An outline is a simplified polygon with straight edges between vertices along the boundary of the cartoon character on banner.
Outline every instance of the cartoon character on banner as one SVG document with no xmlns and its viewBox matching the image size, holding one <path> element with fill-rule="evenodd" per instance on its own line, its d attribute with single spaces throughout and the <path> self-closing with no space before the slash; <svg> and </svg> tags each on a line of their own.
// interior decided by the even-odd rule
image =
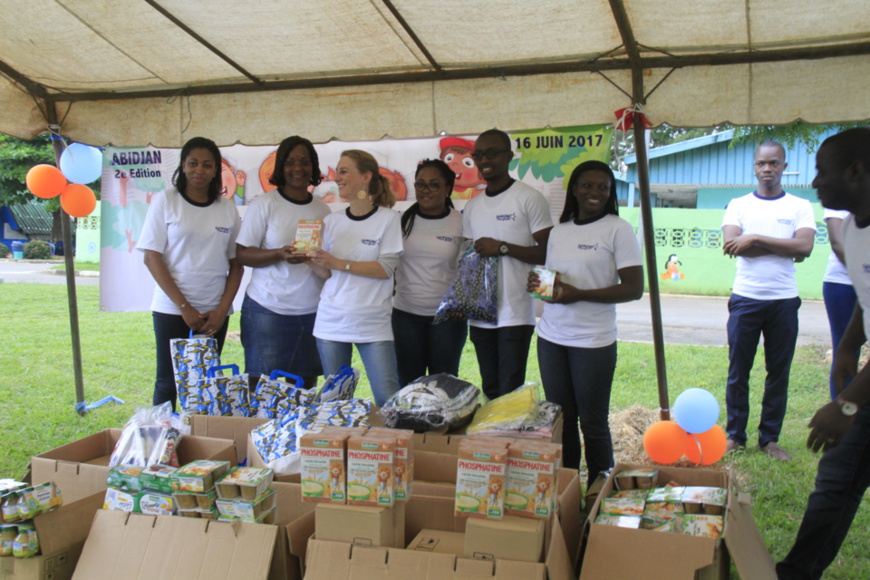
<svg viewBox="0 0 870 580">
<path fill-rule="evenodd" d="M 441 139 L 439 145 L 441 150 L 440 157 L 451 169 L 456 175 L 452 196 L 453 200 L 466 200 L 471 199 L 485 190 L 485 182 L 480 174 L 475 162 L 471 155 L 475 144 L 470 140 L 458 137 L 446 137 Z"/>
<path fill-rule="evenodd" d="M 224 156 L 222 158 L 221 175 L 223 184 L 220 193 L 222 197 L 233 200 L 236 206 L 243 206 L 245 203 L 245 186 L 247 175 L 243 170 L 238 170 L 231 165 Z"/>
<path fill-rule="evenodd" d="M 685 278 L 685 274 L 680 272 L 679 267 L 683 265 L 679 260 L 677 254 L 670 254 L 665 264 L 665 272 L 660 275 L 661 279 L 678 281 Z"/>
</svg>

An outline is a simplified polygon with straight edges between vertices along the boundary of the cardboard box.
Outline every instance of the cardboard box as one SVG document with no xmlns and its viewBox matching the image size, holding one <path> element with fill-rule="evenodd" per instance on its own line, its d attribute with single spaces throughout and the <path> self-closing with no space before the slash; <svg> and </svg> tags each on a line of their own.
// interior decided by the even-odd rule
<svg viewBox="0 0 870 580">
<path fill-rule="evenodd" d="M 308 539 L 314 532 L 314 510 L 316 504 L 302 501 L 301 485 L 296 483 L 273 482 L 272 487 L 276 492 L 276 500 L 277 510 L 275 523 L 278 527 L 278 535 L 269 576 L 269 580 L 302 580 L 302 574 L 305 550 Z M 288 528 L 294 535 L 292 540 L 288 537 Z M 289 525 L 295 522 L 300 522 L 294 527 Z"/>
<path fill-rule="evenodd" d="M 242 577 L 248 580 L 267 580 L 278 531 L 277 526 L 236 522 L 225 523 L 202 519 L 171 516 L 150 516 L 102 510 L 97 512 L 72 580 L 160 579 L 165 580 L 235 580 Z"/>
<path fill-rule="evenodd" d="M 484 559 L 499 559 L 540 562 L 543 554 L 545 524 L 543 520 L 511 516 L 506 516 L 499 521 L 471 519 L 466 523 L 464 555 Z"/>
<path fill-rule="evenodd" d="M 106 429 L 95 434 L 40 454 L 31 458 L 31 477 L 34 485 L 52 480 L 61 488 L 65 502 L 70 503 L 98 492 L 105 493 L 107 486 L 106 482 L 109 471 L 108 462 L 121 433 L 121 429 Z M 183 465 L 197 459 L 209 459 L 230 461 L 235 465 L 236 453 L 231 440 L 191 436 L 184 436 L 180 439 L 177 451 L 180 464 Z"/>
<path fill-rule="evenodd" d="M 406 546 L 408 550 L 459 555 L 464 555 L 465 549 L 465 534 L 460 532 L 453 532 L 440 530 L 424 529 Z"/>
<path fill-rule="evenodd" d="M 308 541 L 305 558 L 306 566 L 305 580 L 356 578 L 411 578 L 418 580 L 464 579 L 525 579 L 576 580 L 575 565 L 579 552 L 581 525 L 578 516 L 580 509 L 580 483 L 576 470 L 562 469 L 559 482 L 560 513 L 544 523 L 545 529 L 544 563 L 536 563 L 505 560 L 480 560 L 452 554 L 393 548 L 355 546 L 349 543 L 320 540 L 315 536 Z M 455 516 L 453 494 L 447 497 L 426 496 L 419 492 L 426 490 L 418 479 L 415 483 L 415 492 L 406 505 L 405 538 L 408 543 L 425 529 L 446 532 L 464 533 L 468 519 Z M 415 456 L 415 470 L 432 475 L 438 489 L 455 481 L 457 456 L 430 452 L 417 452 Z M 297 532 L 297 543 L 291 550 L 301 551 L 298 545 L 299 532 L 304 530 L 303 521 L 288 527 L 288 534 Z M 438 470 L 437 466 L 451 464 L 454 470 Z"/>
<path fill-rule="evenodd" d="M 396 510 L 391 508 L 325 504 L 318 504 L 315 513 L 315 534 L 318 539 L 345 542 L 359 545 L 393 547 L 404 547 L 404 529 L 397 530 L 396 521 Z M 400 517 L 404 517 L 403 510 Z"/>
<path fill-rule="evenodd" d="M 238 465 L 246 465 L 246 458 L 248 454 L 247 442 L 250 431 L 270 420 L 262 418 L 226 417 L 222 416 L 195 415 L 191 416 L 191 435 L 223 439 L 230 439 L 234 441 L 237 460 Z"/>
<path fill-rule="evenodd" d="M 0 558 L 0 580 L 69 580 L 72 576 L 90 528 L 90 523 L 103 502 L 103 493 L 96 493 L 88 497 L 65 505 L 54 511 L 37 517 L 33 520 L 39 537 L 42 554 L 31 558 L 22 559 L 10 557 Z"/>
<path fill-rule="evenodd" d="M 741 578 L 756 580 L 776 579 L 774 564 L 748 506 L 748 496 L 740 493 L 730 473 L 722 470 L 658 466 L 658 486 L 670 480 L 685 485 L 728 488 L 726 523 L 722 538 L 714 539 L 643 530 L 629 529 L 593 523 L 602 501 L 614 488 L 614 479 L 621 471 L 641 468 L 646 466 L 617 464 L 612 471 L 590 512 L 586 524 L 585 552 L 580 580 L 592 580 L 618 578 L 643 578 L 649 580 L 726 580 L 729 576 L 729 560 L 733 560 Z"/>
</svg>

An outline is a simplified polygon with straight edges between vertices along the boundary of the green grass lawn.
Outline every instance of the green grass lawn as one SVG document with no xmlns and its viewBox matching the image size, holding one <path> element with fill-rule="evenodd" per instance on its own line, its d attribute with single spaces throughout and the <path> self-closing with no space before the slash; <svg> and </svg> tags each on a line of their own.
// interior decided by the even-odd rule
<svg viewBox="0 0 870 580">
<path fill-rule="evenodd" d="M 149 405 L 153 386 L 154 349 L 150 313 L 99 313 L 97 287 L 80 287 L 78 291 L 86 400 L 91 403 L 111 394 L 125 400 L 125 405 L 109 404 L 80 416 L 74 411 L 75 395 L 65 286 L 2 284 L 0 288 L 0 311 L 4 312 L 3 343 L 0 352 L 0 398 L 3 408 L 0 418 L 0 477 L 22 477 L 30 456 L 91 434 L 106 427 L 121 427 L 138 406 Z M 746 451 L 734 454 L 716 467 L 731 466 L 746 492 L 752 495 L 754 515 L 774 559 L 781 559 L 791 545 L 812 487 L 818 457 L 805 449 L 807 421 L 828 396 L 825 348 L 799 347 L 792 370 L 789 405 L 781 445 L 792 453 L 792 463 L 777 463 L 754 449 L 754 437 Z M 666 350 L 671 401 L 685 388 L 703 387 L 717 396 L 722 410 L 719 423 L 724 426 L 724 390 L 728 351 L 721 348 L 669 345 Z M 619 343 L 619 360 L 613 389 L 612 413 L 637 404 L 650 409 L 658 409 L 654 358 L 652 345 Z M 870 578 L 870 559 L 866 558 L 866 546 L 870 537 L 870 511 L 866 499 L 839 556 L 827 575 L 828 579 Z M 243 352 L 237 337 L 238 315 L 233 316 L 222 362 L 243 365 Z M 751 385 L 753 402 L 750 424 L 758 420 L 763 377 L 763 360 L 760 349 Z M 480 384 L 473 349 L 469 341 L 464 351 L 461 378 Z M 534 343 L 527 374 L 529 381 L 540 381 Z M 368 393 L 367 382 L 363 379 L 362 391 Z"/>
<path fill-rule="evenodd" d="M 74 269 L 77 271 L 93 271 L 100 272 L 100 264 L 96 262 L 74 261 Z M 62 271 L 66 269 L 65 263 L 60 263 L 60 264 L 51 266 L 51 270 L 62 270 Z"/>
</svg>

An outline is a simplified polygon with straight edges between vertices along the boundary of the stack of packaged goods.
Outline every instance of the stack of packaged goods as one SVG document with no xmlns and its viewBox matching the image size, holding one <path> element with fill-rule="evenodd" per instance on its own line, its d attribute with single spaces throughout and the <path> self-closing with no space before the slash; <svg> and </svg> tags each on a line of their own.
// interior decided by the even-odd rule
<svg viewBox="0 0 870 580">
<path fill-rule="evenodd" d="M 247 522 L 273 524 L 277 516 L 276 491 L 270 487 L 273 479 L 273 471 L 267 468 L 247 467 L 234 467 L 216 482 L 216 489 L 218 498 L 215 504 L 220 515 L 219 520 L 224 521 L 238 520 Z"/>
<path fill-rule="evenodd" d="M 723 534 L 727 497 L 727 490 L 723 488 L 700 486 L 682 486 L 675 482 L 670 482 L 662 487 L 649 487 L 646 482 L 654 482 L 657 473 L 656 469 L 642 469 L 621 472 L 616 479 L 617 488 L 607 498 L 603 498 L 595 522 L 608 525 L 718 539 Z"/>
<path fill-rule="evenodd" d="M 215 506 L 216 494 L 215 483 L 229 471 L 231 466 L 228 461 L 197 460 L 182 466 L 170 476 L 172 495 L 178 507 L 177 510 L 180 516 L 210 519 L 218 519 L 219 513 Z"/>
<path fill-rule="evenodd" d="M 3 478 L 0 482 L 0 506 L 3 522 L 0 526 L 0 556 L 5 557 L 28 558 L 40 554 L 39 542 L 33 518 L 56 509 L 62 505 L 62 495 L 60 490 L 54 483 L 49 482 L 35 486 L 29 486 L 25 483 Z"/>
<path fill-rule="evenodd" d="M 121 464 L 110 468 L 107 483 L 108 488 L 105 496 L 103 508 L 111 510 L 157 515 L 172 515 L 175 511 L 176 506 L 172 496 L 169 478 L 178 468 L 162 465 L 156 465 L 149 468 L 143 468 L 135 465 Z"/>
</svg>

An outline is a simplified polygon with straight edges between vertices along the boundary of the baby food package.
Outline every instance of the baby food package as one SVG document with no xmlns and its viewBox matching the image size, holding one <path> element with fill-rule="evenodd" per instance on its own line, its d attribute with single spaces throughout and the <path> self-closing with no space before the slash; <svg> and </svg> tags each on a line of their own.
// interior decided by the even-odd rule
<svg viewBox="0 0 870 580">
<path fill-rule="evenodd" d="M 679 524 L 682 534 L 686 535 L 697 536 L 715 539 L 722 535 L 724 527 L 724 520 L 722 516 L 710 515 L 700 515 L 684 514 L 680 517 Z"/>
<path fill-rule="evenodd" d="M 20 493 L 18 508 L 22 520 L 27 520 L 56 509 L 60 507 L 63 503 L 61 490 L 52 482 L 47 482 L 35 486 L 23 489 Z"/>
<path fill-rule="evenodd" d="M 411 496 L 414 470 L 414 430 L 380 428 L 372 428 L 368 430 L 368 435 L 382 435 L 395 438 L 396 446 L 395 466 L 393 486 L 395 500 L 401 502 L 407 502 Z"/>
<path fill-rule="evenodd" d="M 0 524 L 0 557 L 9 557 L 13 556 L 13 546 L 15 538 L 17 535 L 17 525 L 13 524 Z"/>
<path fill-rule="evenodd" d="M 133 512 L 136 503 L 135 499 L 136 493 L 122 490 L 115 488 L 109 487 L 104 498 L 103 510 L 108 510 L 129 512 Z"/>
<path fill-rule="evenodd" d="M 140 478 L 143 468 L 139 466 L 133 465 L 120 464 L 110 468 L 106 483 L 110 487 L 121 489 L 134 492 L 140 491 L 143 487 Z"/>
<path fill-rule="evenodd" d="M 722 515 L 724 511 L 727 498 L 727 490 L 723 488 L 691 486 L 684 487 L 682 498 L 685 513 L 690 514 Z"/>
<path fill-rule="evenodd" d="M 171 493 L 172 491 L 170 476 L 177 471 L 177 467 L 161 465 L 153 465 L 141 470 L 139 477 L 140 485 L 143 490 L 149 490 L 164 493 Z"/>
<path fill-rule="evenodd" d="M 561 445 L 557 444 L 517 440 L 508 448 L 507 480 L 506 485 L 505 506 L 507 514 L 535 518 L 549 518 L 555 511 L 558 492 L 558 477 L 561 464 Z"/>
<path fill-rule="evenodd" d="M 638 516 L 623 516 L 600 513 L 595 517 L 595 523 L 600 524 L 635 529 L 640 529 L 641 525 L 641 518 Z"/>
<path fill-rule="evenodd" d="M 23 523 L 17 525 L 18 533 L 13 542 L 13 556 L 17 558 L 29 558 L 35 556 L 39 553 L 39 542 L 35 526 L 31 523 Z"/>
<path fill-rule="evenodd" d="M 504 513 L 505 483 L 507 472 L 508 451 L 506 447 L 495 446 L 488 443 L 482 444 L 466 439 L 459 445 L 457 466 L 455 512 L 461 516 L 494 519 L 502 519 Z"/>
<path fill-rule="evenodd" d="M 215 482 L 229 470 L 231 464 L 227 461 L 196 460 L 180 468 L 171 475 L 170 479 L 173 491 L 206 492 L 213 489 Z"/>
<path fill-rule="evenodd" d="M 658 476 L 658 469 L 654 468 L 638 468 L 640 469 L 624 470 L 615 475 L 615 482 L 616 488 L 621 490 L 636 489 L 649 489 L 654 487 Z"/>
<path fill-rule="evenodd" d="M 174 501 L 172 495 L 168 494 L 149 491 L 138 491 L 135 500 L 134 513 L 140 513 L 150 515 L 173 515 L 174 511 Z"/>
<path fill-rule="evenodd" d="M 351 436 L 347 442 L 347 503 L 353 505 L 362 505 L 390 507 L 394 504 L 393 485 L 395 466 L 396 442 L 395 438 L 367 436 Z"/>
<path fill-rule="evenodd" d="M 272 483 L 273 477 L 273 470 L 268 468 L 252 467 L 233 467 L 215 483 L 218 495 L 222 499 L 234 499 L 239 498 L 249 501 L 253 501 L 264 493 Z"/>
<path fill-rule="evenodd" d="M 322 220 L 299 220 L 296 231 L 294 243 L 294 253 L 307 253 L 312 256 L 314 250 L 321 248 L 322 238 L 322 228 L 323 224 Z"/>
<path fill-rule="evenodd" d="M 537 287 L 529 293 L 533 298 L 546 299 L 553 299 L 556 285 L 559 279 L 559 275 L 557 271 L 541 267 L 536 265 L 531 271 L 537 275 L 538 281 Z"/>
<path fill-rule="evenodd" d="M 307 433 L 299 439 L 298 444 L 301 460 L 301 484 L 303 501 L 346 504 L 346 455 L 347 441 L 351 434 L 350 430 L 327 427 L 318 432 Z"/>
</svg>

